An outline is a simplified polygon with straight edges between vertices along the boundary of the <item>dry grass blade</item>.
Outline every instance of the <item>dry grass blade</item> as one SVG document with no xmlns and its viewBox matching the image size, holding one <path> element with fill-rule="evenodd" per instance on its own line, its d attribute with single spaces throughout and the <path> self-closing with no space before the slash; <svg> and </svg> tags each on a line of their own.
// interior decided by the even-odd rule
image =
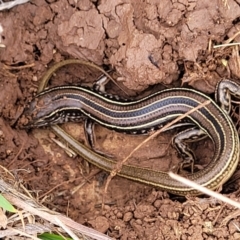
<svg viewBox="0 0 240 240">
<path fill-rule="evenodd" d="M 210 196 L 222 201 L 235 207 L 240 209 L 240 203 L 233 200 L 219 193 L 213 191 L 192 181 L 183 177 L 180 176 L 171 172 L 170 171 L 169 176 L 172 178 L 184 184 L 197 190 L 202 193 Z"/>
<path fill-rule="evenodd" d="M 233 41 L 240 33 L 240 31 L 239 31 L 236 33 L 222 44 L 213 46 L 213 48 L 216 48 L 223 47 L 223 50 L 225 47 L 239 45 L 240 43 L 231 43 L 231 41 Z"/>
<path fill-rule="evenodd" d="M 233 46 L 240 45 L 240 43 L 238 42 L 236 43 L 230 43 L 224 44 L 216 45 L 212 48 L 214 48 L 226 47 Z"/>
<path fill-rule="evenodd" d="M 50 232 L 51 230 L 51 229 L 45 226 L 38 224 L 27 224 L 24 230 L 22 227 L 8 227 L 4 230 L 1 230 L 0 233 L 0 237 L 1 239 L 5 237 L 10 237 L 11 235 L 12 239 L 14 239 L 13 236 L 18 235 L 27 236 L 26 234 L 30 235 L 31 233 L 30 239 L 37 239 L 31 236 L 36 236 L 37 234 L 41 234 L 45 232 Z M 23 233 L 25 234 L 22 234 Z"/>
<path fill-rule="evenodd" d="M 35 237 L 34 236 L 29 234 L 25 232 L 25 228 L 24 230 L 20 230 L 15 228 L 12 228 L 8 227 L 9 231 L 12 231 L 12 235 L 18 235 L 18 234 L 22 236 L 29 237 L 31 239 L 35 240 L 39 240 L 39 238 Z"/>
<path fill-rule="evenodd" d="M 23 194 L 18 191 L 11 185 L 7 183 L 2 179 L 0 179 L 0 192 L 1 190 L 3 196 L 12 204 L 18 208 L 23 209 L 31 214 L 39 217 L 55 225 L 60 226 L 59 221 L 76 234 L 78 233 L 81 237 L 81 235 L 85 235 L 94 239 L 105 240 L 110 240 L 111 238 L 97 231 L 87 227 L 75 222 L 71 219 L 67 217 L 56 212 L 52 211 L 45 207 L 39 204 L 33 199 Z M 55 219 L 57 218 L 58 220 Z"/>
<path fill-rule="evenodd" d="M 59 226 L 61 226 L 69 235 L 70 236 L 71 236 L 73 240 L 79 240 L 79 238 L 75 235 L 77 234 L 75 234 L 64 224 L 60 221 L 58 217 L 55 217 L 55 221 L 58 222 Z"/>
<path fill-rule="evenodd" d="M 7 9 L 9 9 L 13 7 L 18 5 L 23 4 L 29 1 L 30 0 L 16 0 L 12 1 L 4 2 L 2 0 L 0 3 L 0 11 Z"/>
</svg>

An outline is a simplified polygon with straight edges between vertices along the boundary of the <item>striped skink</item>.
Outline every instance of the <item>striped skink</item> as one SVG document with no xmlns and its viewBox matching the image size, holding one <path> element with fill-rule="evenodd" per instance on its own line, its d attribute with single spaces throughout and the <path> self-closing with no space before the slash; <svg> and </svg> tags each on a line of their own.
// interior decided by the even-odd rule
<svg viewBox="0 0 240 240">
<path fill-rule="evenodd" d="M 60 123 L 68 121 L 78 121 L 81 119 L 89 119 L 102 125 L 108 128 L 129 133 L 145 133 L 149 131 L 163 126 L 168 122 L 180 115 L 194 108 L 205 101 L 210 101 L 209 104 L 191 113 L 187 118 L 187 122 L 177 124 L 173 126 L 179 126 L 190 123 L 196 126 L 177 134 L 175 144 L 178 150 L 182 153 L 184 158 L 191 161 L 193 157 L 190 150 L 186 147 L 184 140 L 201 138 L 207 135 L 213 141 L 215 148 L 213 160 L 203 169 L 195 173 L 189 174 L 188 178 L 199 184 L 212 189 L 216 189 L 229 179 L 235 170 L 239 160 L 239 138 L 235 127 L 228 114 L 230 103 L 230 93 L 239 96 L 240 94 L 240 87 L 231 81 L 227 80 L 223 80 L 218 84 L 217 98 L 220 102 L 221 108 L 210 98 L 201 92 L 185 88 L 176 88 L 160 91 L 144 98 L 132 101 L 122 101 L 111 98 L 103 93 L 100 94 L 84 87 L 68 86 L 56 87 L 45 90 L 39 93 L 30 104 L 30 107 L 26 109 L 24 115 L 28 120 L 27 127 L 36 127 Z M 124 177 L 152 185 L 173 193 L 181 195 L 196 195 L 200 193 L 173 180 L 169 177 L 167 173 L 150 169 L 128 165 L 124 165 L 118 174 Z M 89 149 L 81 144 L 64 132 L 61 128 L 54 126 L 54 132 L 62 138 L 64 138 L 73 149 L 80 155 L 90 162 L 107 171 L 111 171 L 113 169 L 115 162 Z M 64 64 L 62 62 L 60 66 L 55 65 L 53 70 L 50 69 L 43 80 L 42 86 L 47 83 L 53 72 Z M 86 130 L 91 137 L 92 129 L 91 131 L 92 124 L 86 124 Z M 44 90 L 41 86 L 39 90 Z"/>
</svg>

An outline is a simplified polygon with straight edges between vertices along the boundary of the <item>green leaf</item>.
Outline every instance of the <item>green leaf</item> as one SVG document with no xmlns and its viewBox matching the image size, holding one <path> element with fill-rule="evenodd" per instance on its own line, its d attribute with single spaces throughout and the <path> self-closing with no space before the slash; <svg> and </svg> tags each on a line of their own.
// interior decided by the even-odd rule
<svg viewBox="0 0 240 240">
<path fill-rule="evenodd" d="M 1 207 L 5 210 L 7 211 L 16 213 L 17 211 L 7 199 L 5 199 L 0 193 L 0 207 Z"/>
<path fill-rule="evenodd" d="M 66 238 L 68 237 L 62 238 L 64 237 L 54 234 L 48 233 L 44 233 L 40 235 L 38 235 L 38 239 L 39 238 L 43 240 L 72 240 L 72 238 Z"/>
</svg>

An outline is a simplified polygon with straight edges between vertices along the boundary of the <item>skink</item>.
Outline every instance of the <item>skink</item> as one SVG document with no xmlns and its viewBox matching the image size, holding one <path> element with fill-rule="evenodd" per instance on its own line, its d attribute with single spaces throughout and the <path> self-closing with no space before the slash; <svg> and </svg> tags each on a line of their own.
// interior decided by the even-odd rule
<svg viewBox="0 0 240 240">
<path fill-rule="evenodd" d="M 78 120 L 83 117 L 90 119 L 106 127 L 119 131 L 134 133 L 144 133 L 154 128 L 161 127 L 171 120 L 206 101 L 211 101 L 208 105 L 195 111 L 188 116 L 188 120 L 196 126 L 183 134 L 179 134 L 181 140 L 185 141 L 188 137 L 193 140 L 199 137 L 206 135 L 210 137 L 214 144 L 215 148 L 213 160 L 203 169 L 195 173 L 189 174 L 188 178 L 199 184 L 212 189 L 216 189 L 229 179 L 235 170 L 239 160 L 239 138 L 235 127 L 227 112 L 229 109 L 229 93 L 233 94 L 239 97 L 240 93 L 240 89 L 238 85 L 229 80 L 225 80 L 219 83 L 217 97 L 221 101 L 222 109 L 210 98 L 201 92 L 190 89 L 182 88 L 175 88 L 161 91 L 139 100 L 125 102 L 109 98 L 83 87 L 65 86 L 52 88 L 39 93 L 30 105 L 30 108 L 26 110 L 25 116 L 30 117 L 29 127 L 35 127 L 59 123 L 71 120 Z M 123 177 L 152 185 L 178 195 L 198 195 L 199 192 L 173 180 L 169 177 L 167 173 L 150 169 L 128 165 L 124 165 L 118 174 Z M 116 162 L 95 152 L 81 144 L 64 132 L 61 128 L 54 126 L 53 129 L 55 133 L 68 142 L 69 146 L 73 148 L 79 155 L 100 168 L 108 171 L 112 170 Z M 54 71 L 65 64 L 62 61 L 61 65 L 55 65 L 42 80 L 43 82 L 41 86 L 45 86 Z M 191 151 L 183 152 L 184 157 L 192 158 Z M 177 146 L 181 152 L 186 146 L 182 148 Z M 39 91 L 44 89 L 40 86 Z"/>
</svg>

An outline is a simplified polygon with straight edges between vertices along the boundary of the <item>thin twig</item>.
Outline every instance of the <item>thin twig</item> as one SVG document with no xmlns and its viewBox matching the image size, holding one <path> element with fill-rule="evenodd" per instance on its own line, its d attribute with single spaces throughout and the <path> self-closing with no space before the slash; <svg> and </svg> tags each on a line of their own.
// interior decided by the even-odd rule
<svg viewBox="0 0 240 240">
<path fill-rule="evenodd" d="M 27 68 L 30 68 L 35 66 L 35 63 L 30 63 L 32 64 L 28 64 L 20 66 L 9 66 L 5 64 L 3 64 L 3 68 L 9 70 L 19 70 Z"/>
<path fill-rule="evenodd" d="M 147 138 L 134 149 L 132 151 L 128 156 L 121 161 L 117 163 L 115 167 L 111 172 L 107 180 L 104 192 L 105 193 L 107 192 L 108 186 L 111 180 L 121 169 L 124 163 L 139 149 L 146 143 L 161 133 L 165 131 L 173 125 L 182 119 L 186 117 L 195 111 L 207 105 L 212 101 L 208 100 L 197 106 L 198 107 L 193 108 L 184 114 L 178 117 L 151 135 Z"/>
</svg>

